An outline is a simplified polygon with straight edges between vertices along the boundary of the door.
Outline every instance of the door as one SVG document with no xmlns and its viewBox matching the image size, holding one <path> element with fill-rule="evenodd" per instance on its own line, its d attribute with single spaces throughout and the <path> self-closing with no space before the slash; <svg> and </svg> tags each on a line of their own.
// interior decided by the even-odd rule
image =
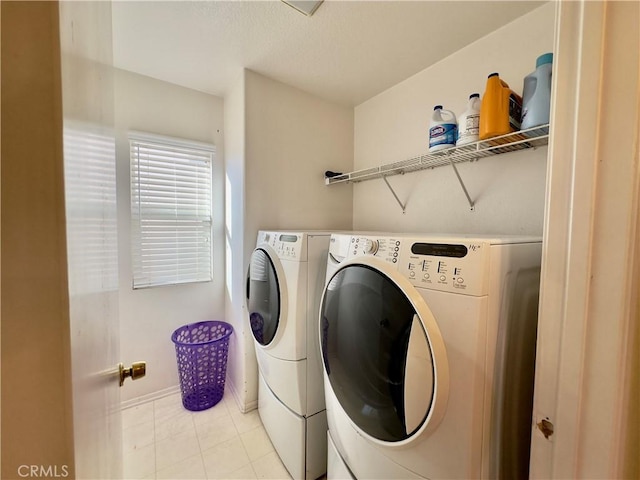
<svg viewBox="0 0 640 480">
<path fill-rule="evenodd" d="M 438 423 L 444 411 L 448 393 L 448 369 L 443 340 L 436 322 L 425 302 L 408 280 L 378 260 L 368 258 L 347 262 L 329 280 L 323 296 L 320 312 L 321 346 L 325 372 L 333 393 L 356 428 L 375 442 L 386 444 L 404 444 Z"/>
<path fill-rule="evenodd" d="M 252 254 L 247 279 L 247 302 L 251 331 L 256 342 L 263 346 L 269 346 L 277 334 L 281 316 L 281 290 L 279 278 L 276 268 L 268 252 L 263 248 L 256 248 Z"/>
<path fill-rule="evenodd" d="M 121 425 L 118 365 L 119 359 L 117 224 L 116 209 L 115 142 L 113 131 L 113 84 L 111 64 L 111 8 L 109 2 L 61 2 L 59 6 L 63 117 L 63 137 L 69 302 L 75 469 L 76 478 L 109 479 L 122 478 Z"/>
</svg>

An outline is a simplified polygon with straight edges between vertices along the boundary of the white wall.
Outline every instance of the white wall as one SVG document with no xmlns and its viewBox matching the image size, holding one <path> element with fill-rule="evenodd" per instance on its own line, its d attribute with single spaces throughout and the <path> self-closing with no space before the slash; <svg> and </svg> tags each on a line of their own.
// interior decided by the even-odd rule
<svg viewBox="0 0 640 480">
<path fill-rule="evenodd" d="M 149 394 L 153 394 L 178 385 L 178 379 L 174 347 L 170 338 L 173 331 L 183 324 L 210 319 L 225 320 L 224 281 L 225 273 L 224 242 L 224 160 L 223 137 L 223 99 L 121 70 L 116 70 L 115 83 L 118 213 L 121 359 L 126 365 L 138 360 L 147 361 L 147 377 L 135 382 L 128 382 L 122 390 L 123 401 Z M 214 278 L 213 282 L 133 290 L 130 239 L 130 198 L 128 129 L 215 144 L 217 150 L 213 170 L 214 237 L 213 252 Z"/>
<path fill-rule="evenodd" d="M 225 204 L 226 208 L 225 219 L 226 262 L 225 303 L 226 318 L 234 326 L 234 334 L 230 340 L 228 371 L 229 387 L 236 398 L 237 403 L 244 409 L 254 408 L 252 404 L 257 396 L 253 386 L 249 387 L 246 382 L 247 377 L 254 378 L 257 374 L 257 365 L 250 332 L 245 329 L 244 318 L 244 289 L 245 275 L 243 259 L 244 251 L 244 243 L 243 239 L 245 216 L 245 116 L 244 73 L 238 80 L 234 87 L 225 97 L 224 105 L 225 143 Z"/>
<path fill-rule="evenodd" d="M 338 106 L 248 70 L 246 76 L 246 168 L 247 234 L 246 240 L 252 250 L 258 228 L 320 229 L 351 228 L 352 214 L 349 207 L 352 203 L 352 194 L 350 186 L 328 189 L 323 182 L 325 170 L 344 171 L 353 168 L 353 109 Z"/>
<path fill-rule="evenodd" d="M 227 171 L 233 191 L 228 196 L 233 202 L 232 215 L 231 248 L 232 256 L 231 273 L 233 297 L 226 310 L 234 315 L 233 321 L 238 335 L 241 327 L 246 365 L 242 382 L 233 375 L 234 389 L 242 408 L 253 408 L 257 402 L 257 369 L 255 364 L 251 333 L 246 330 L 244 285 L 247 268 L 258 230 L 262 228 L 279 229 L 350 229 L 352 225 L 352 189 L 349 185 L 331 189 L 324 186 L 324 170 L 348 171 L 353 168 L 353 110 L 333 104 L 246 69 L 244 77 L 225 99 L 225 120 L 229 121 L 226 140 L 234 144 L 233 151 L 227 154 Z M 243 221 L 238 221 L 235 215 L 243 215 Z"/>
<path fill-rule="evenodd" d="M 465 110 L 468 97 L 473 92 L 483 93 L 488 73 L 497 72 L 517 93 L 522 93 L 523 77 L 535 69 L 535 61 L 540 54 L 553 51 L 555 5 L 550 2 L 481 39 L 355 108 L 354 159 L 356 169 L 407 159 L 427 151 L 429 122 L 434 105 L 439 104 L 459 114 Z M 534 151 L 518 152 L 476 162 L 460 164 L 458 168 L 472 199 L 477 203 L 472 213 L 451 167 L 444 167 L 388 178 L 401 200 L 408 204 L 404 215 L 382 179 L 354 184 L 354 228 L 365 230 L 534 234 L 542 234 L 547 146 Z M 424 48 L 438 48 L 435 41 Z"/>
</svg>

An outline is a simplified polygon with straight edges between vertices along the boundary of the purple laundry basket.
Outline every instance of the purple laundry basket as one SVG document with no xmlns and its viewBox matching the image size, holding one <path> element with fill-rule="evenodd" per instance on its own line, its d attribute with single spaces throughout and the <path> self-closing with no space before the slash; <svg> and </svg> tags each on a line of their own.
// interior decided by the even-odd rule
<svg viewBox="0 0 640 480">
<path fill-rule="evenodd" d="M 226 322 L 218 321 L 205 321 L 182 326 L 173 332 L 171 339 L 175 345 L 183 406 L 189 411 L 200 411 L 213 407 L 222 399 L 224 392 L 229 343 L 230 336 L 233 332 L 232 326 Z"/>
</svg>

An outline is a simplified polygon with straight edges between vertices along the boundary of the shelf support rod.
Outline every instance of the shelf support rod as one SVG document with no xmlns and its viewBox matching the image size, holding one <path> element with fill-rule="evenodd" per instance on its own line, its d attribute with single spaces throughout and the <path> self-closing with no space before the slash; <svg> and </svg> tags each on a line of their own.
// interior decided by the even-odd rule
<svg viewBox="0 0 640 480">
<path fill-rule="evenodd" d="M 474 212 L 475 208 L 474 203 L 471 198 L 464 183 L 452 158 L 450 158 L 450 163 L 453 168 L 459 182 L 467 199 L 470 206 L 470 210 Z"/>
<path fill-rule="evenodd" d="M 391 186 L 387 179 L 385 175 L 382 175 L 382 177 L 387 186 L 393 195 L 395 199 L 401 208 L 402 209 L 402 213 L 405 214 L 405 211 L 406 205 L 403 205 L 399 198 Z"/>
</svg>

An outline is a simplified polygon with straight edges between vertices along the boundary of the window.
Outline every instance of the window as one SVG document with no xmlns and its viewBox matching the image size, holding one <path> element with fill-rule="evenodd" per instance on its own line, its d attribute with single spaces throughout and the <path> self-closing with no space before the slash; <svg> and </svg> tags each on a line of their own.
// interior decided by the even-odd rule
<svg viewBox="0 0 640 480">
<path fill-rule="evenodd" d="M 215 146 L 143 134 L 130 134 L 132 233 L 133 288 L 207 281 L 212 281 L 212 186 L 212 163 L 215 152 Z"/>
</svg>

